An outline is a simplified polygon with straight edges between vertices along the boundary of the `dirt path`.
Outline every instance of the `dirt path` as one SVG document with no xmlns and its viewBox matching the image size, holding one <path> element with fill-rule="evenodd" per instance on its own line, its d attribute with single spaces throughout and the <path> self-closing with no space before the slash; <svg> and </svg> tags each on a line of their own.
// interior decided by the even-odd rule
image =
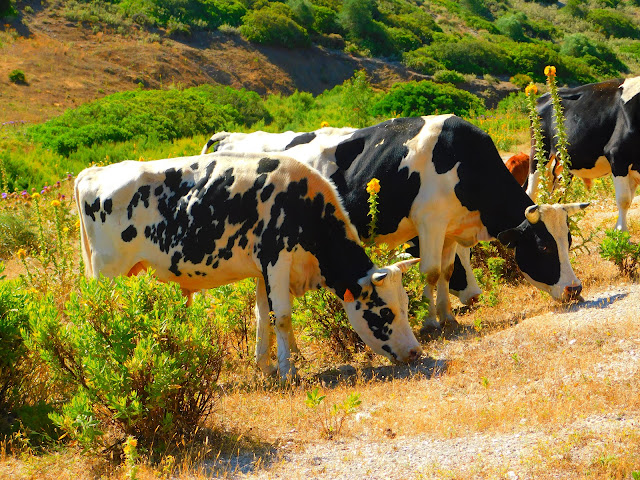
<svg viewBox="0 0 640 480">
<path fill-rule="evenodd" d="M 436 435 L 423 434 L 390 438 L 368 431 L 330 441 L 319 441 L 308 444 L 285 443 L 267 458 L 242 455 L 226 459 L 226 474 L 237 479 L 355 479 L 381 480 L 431 478 L 502 478 L 514 479 L 578 478 L 591 472 L 594 478 L 602 478 L 596 473 L 614 467 L 615 461 L 622 462 L 623 456 L 614 452 L 624 452 L 637 446 L 640 433 L 640 411 L 624 408 L 624 404 L 614 412 L 592 413 L 583 416 L 579 411 L 571 413 L 572 421 L 530 426 L 525 418 L 506 428 L 506 432 L 473 432 L 448 438 Z M 611 337 L 611 348 L 602 348 L 597 362 L 583 362 L 579 367 L 560 366 L 547 374 L 550 380 L 564 384 L 578 378 L 589 378 L 612 383 L 628 382 L 633 390 L 640 384 L 640 328 L 628 328 L 640 318 L 640 285 L 632 284 L 593 293 L 581 304 L 526 319 L 514 327 L 485 336 L 480 341 L 497 350 L 503 350 L 538 331 L 540 335 L 556 334 L 564 355 L 570 357 L 580 355 L 580 345 L 586 343 L 594 328 L 605 328 L 607 333 L 625 331 L 629 334 Z M 365 421 L 381 407 L 382 402 L 363 410 L 353 418 L 352 425 Z M 439 352 L 443 359 L 455 357 L 461 348 L 455 341 Z M 416 377 L 415 388 L 425 387 L 420 382 L 438 382 L 438 376 L 430 379 Z M 637 465 L 626 465 L 631 469 L 640 470 L 640 458 L 636 456 Z"/>
</svg>

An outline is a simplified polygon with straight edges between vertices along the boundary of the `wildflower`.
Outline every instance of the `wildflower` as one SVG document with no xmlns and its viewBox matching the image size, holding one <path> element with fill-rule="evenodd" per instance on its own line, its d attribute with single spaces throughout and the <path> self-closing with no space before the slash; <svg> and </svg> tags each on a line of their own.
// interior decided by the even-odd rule
<svg viewBox="0 0 640 480">
<path fill-rule="evenodd" d="M 68 227 L 64 227 L 63 229 L 63 233 L 67 234 L 69 232 L 69 228 Z"/>
<path fill-rule="evenodd" d="M 55 208 L 60 207 L 61 203 L 59 200 L 54 200 L 51 202 L 51 206 Z"/>
<path fill-rule="evenodd" d="M 22 196 L 24 197 L 28 196 L 28 192 L 25 190 L 24 189 L 21 193 Z"/>
<path fill-rule="evenodd" d="M 322 121 L 320 125 L 321 128 L 329 127 L 331 125 L 326 121 Z"/>
<path fill-rule="evenodd" d="M 534 83 L 530 83 L 525 89 L 525 94 L 528 96 L 532 95 L 536 95 L 538 93 L 538 89 L 536 85 Z"/>
<path fill-rule="evenodd" d="M 554 77 L 556 74 L 556 70 L 555 66 L 546 66 L 544 70 L 544 72 L 545 76 L 552 77 Z"/>
<path fill-rule="evenodd" d="M 136 448 L 137 446 L 137 439 L 133 437 L 129 436 L 125 443 L 125 447 L 129 447 L 129 449 Z"/>
<path fill-rule="evenodd" d="M 370 195 L 379 193 L 380 189 L 380 183 L 378 179 L 376 178 L 372 178 L 368 183 L 366 189 L 367 193 L 371 194 Z"/>
<path fill-rule="evenodd" d="M 16 254 L 17 254 L 18 258 L 22 260 L 22 259 L 26 258 L 27 253 L 25 249 L 22 248 L 18 250 Z"/>
<path fill-rule="evenodd" d="M 8 195 L 6 194 L 8 193 L 3 192 L 2 194 L 2 198 L 5 199 L 6 199 Z"/>
</svg>

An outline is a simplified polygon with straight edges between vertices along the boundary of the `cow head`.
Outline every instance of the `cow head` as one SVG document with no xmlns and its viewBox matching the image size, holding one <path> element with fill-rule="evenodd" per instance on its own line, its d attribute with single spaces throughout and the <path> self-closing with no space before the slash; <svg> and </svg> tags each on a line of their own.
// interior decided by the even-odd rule
<svg viewBox="0 0 640 480">
<path fill-rule="evenodd" d="M 587 207 L 590 203 L 576 203 L 572 204 L 534 205 L 528 207 L 525 211 L 525 221 L 517 227 L 498 233 L 498 239 L 509 248 L 515 248 L 515 256 L 517 264 L 529 282 L 542 290 L 547 292 L 556 300 L 569 301 L 577 298 L 581 292 L 582 286 L 572 269 L 569 257 L 569 248 L 571 244 L 571 238 L 568 226 L 568 216 L 573 214 Z"/>
<path fill-rule="evenodd" d="M 422 350 L 412 331 L 408 321 L 408 296 L 402 284 L 402 273 L 415 263 L 419 262 L 419 258 L 403 261 L 387 267 L 371 269 L 366 276 L 360 279 L 358 283 L 361 290 L 355 295 L 348 290 L 344 296 L 343 303 L 350 321 L 354 329 L 364 342 L 377 353 L 387 357 L 397 363 L 407 363 L 418 359 L 422 354 Z"/>
</svg>

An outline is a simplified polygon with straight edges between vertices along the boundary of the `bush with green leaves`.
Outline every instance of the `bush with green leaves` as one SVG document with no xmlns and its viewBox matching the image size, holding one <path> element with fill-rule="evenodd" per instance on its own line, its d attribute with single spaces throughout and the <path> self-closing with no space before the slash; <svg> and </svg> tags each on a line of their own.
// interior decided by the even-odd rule
<svg viewBox="0 0 640 480">
<path fill-rule="evenodd" d="M 146 447 L 165 447 L 171 440 L 192 435 L 200 422 L 211 410 L 216 392 L 216 383 L 221 367 L 222 349 L 202 299 L 197 297 L 189 308 L 177 284 L 162 284 L 149 273 L 137 277 L 81 281 L 79 292 L 72 294 L 62 315 L 49 297 L 29 303 L 27 309 L 31 333 L 25 337 L 25 344 L 46 362 L 54 379 L 66 383 L 74 395 L 62 405 L 60 413 L 50 415 L 53 421 L 68 435 L 86 448 L 93 448 L 112 441 L 119 442 L 130 435 L 138 439 Z"/>
<path fill-rule="evenodd" d="M 479 113 L 483 112 L 485 108 L 481 99 L 466 91 L 458 89 L 449 84 L 439 84 L 429 81 L 411 82 L 397 84 L 372 107 L 372 112 L 376 115 L 387 117 L 397 115 L 406 117 L 413 116 L 429 115 L 437 113 L 453 113 L 460 116 L 469 116 L 472 112 Z"/>
<path fill-rule="evenodd" d="M 18 69 L 14 70 L 9 73 L 9 79 L 12 83 L 19 84 L 26 84 L 26 77 L 23 71 Z"/>
<path fill-rule="evenodd" d="M 18 282 L 5 280 L 2 274 L 5 266 L 0 262 L 0 414 L 8 412 L 21 405 L 21 399 L 24 395 L 23 386 L 27 376 L 25 369 L 27 350 L 22 340 L 21 330 L 27 328 L 28 318 L 24 308 L 27 298 L 27 292 L 21 288 Z M 0 417 L 0 427 L 2 427 L 2 419 Z"/>
<path fill-rule="evenodd" d="M 205 85 L 183 90 L 142 90 L 117 93 L 67 111 L 62 115 L 42 124 L 29 128 L 28 132 L 32 139 L 67 157 L 81 146 L 87 147 L 108 142 L 121 142 L 138 138 L 153 137 L 160 141 L 172 140 L 199 134 L 206 134 L 225 129 L 231 129 L 235 125 L 250 125 L 257 120 L 269 118 L 257 93 L 220 86 Z"/>
<path fill-rule="evenodd" d="M 465 81 L 465 77 L 461 73 L 451 70 L 437 70 L 433 75 L 433 81 L 440 83 L 447 83 L 456 84 L 461 83 Z"/>
<path fill-rule="evenodd" d="M 267 7 L 262 8 L 258 10 L 250 10 L 243 18 L 243 24 L 240 28 L 240 31 L 247 40 L 254 43 L 290 47 L 305 47 L 310 45 L 310 40 L 307 30 L 296 22 L 292 17 L 293 13 L 287 5 L 275 3 Z"/>
<path fill-rule="evenodd" d="M 621 38 L 632 38 L 636 39 L 640 37 L 640 31 L 632 19 L 623 13 L 608 9 L 591 9 L 586 16 L 587 20 L 594 24 L 599 31 L 608 37 Z"/>
<path fill-rule="evenodd" d="M 600 244 L 599 251 L 600 255 L 603 259 L 611 261 L 616 264 L 622 274 L 632 277 L 637 277 L 640 266 L 640 245 L 631 242 L 629 232 L 615 229 L 605 231 L 605 237 Z"/>
<path fill-rule="evenodd" d="M 560 49 L 561 54 L 579 58 L 590 66 L 596 74 L 605 77 L 616 77 L 622 72 L 627 72 L 628 68 L 624 63 L 620 61 L 616 55 L 606 44 L 592 40 L 582 33 L 575 34 L 566 36 Z"/>
<path fill-rule="evenodd" d="M 402 54 L 402 62 L 407 68 L 426 75 L 433 75 L 438 69 L 444 69 L 443 65 L 432 57 L 427 47 L 423 47 L 410 52 L 406 52 Z"/>
<path fill-rule="evenodd" d="M 433 58 L 450 70 L 454 70 L 464 73 L 480 75 L 490 73 L 496 75 L 507 74 L 515 70 L 508 51 L 499 45 L 486 40 L 467 37 L 460 39 L 452 37 L 431 45 L 426 49 Z"/>
</svg>

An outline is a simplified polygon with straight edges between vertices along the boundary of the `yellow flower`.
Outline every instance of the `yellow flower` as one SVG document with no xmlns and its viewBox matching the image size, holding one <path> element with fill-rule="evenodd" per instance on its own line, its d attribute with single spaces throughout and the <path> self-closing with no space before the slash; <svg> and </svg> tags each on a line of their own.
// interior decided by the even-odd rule
<svg viewBox="0 0 640 480">
<path fill-rule="evenodd" d="M 320 125 L 321 128 L 329 127 L 331 125 L 326 121 L 322 121 Z"/>
<path fill-rule="evenodd" d="M 26 258 L 27 253 L 26 250 L 21 248 L 17 251 L 17 255 L 19 259 L 23 259 Z"/>
<path fill-rule="evenodd" d="M 376 178 L 372 178 L 368 183 L 366 189 L 367 193 L 371 194 L 370 195 L 379 193 L 380 189 L 380 183 L 378 179 Z"/>
<path fill-rule="evenodd" d="M 35 200 L 36 200 L 40 198 L 40 194 L 36 192 L 34 192 L 33 194 L 32 192 L 31 198 Z"/>
<path fill-rule="evenodd" d="M 556 74 L 556 70 L 555 66 L 546 66 L 544 70 L 544 72 L 545 76 L 552 77 L 554 77 Z"/>
<path fill-rule="evenodd" d="M 530 83 L 525 89 L 525 94 L 528 96 L 533 95 L 531 94 L 535 95 L 538 93 L 538 89 L 536 85 L 532 83 Z"/>
<path fill-rule="evenodd" d="M 63 233 L 65 233 L 65 234 L 69 232 L 69 228 L 68 227 L 64 227 L 63 229 Z"/>
<path fill-rule="evenodd" d="M 51 205 L 55 208 L 60 207 L 61 203 L 59 200 L 53 200 L 51 203 Z"/>
</svg>

